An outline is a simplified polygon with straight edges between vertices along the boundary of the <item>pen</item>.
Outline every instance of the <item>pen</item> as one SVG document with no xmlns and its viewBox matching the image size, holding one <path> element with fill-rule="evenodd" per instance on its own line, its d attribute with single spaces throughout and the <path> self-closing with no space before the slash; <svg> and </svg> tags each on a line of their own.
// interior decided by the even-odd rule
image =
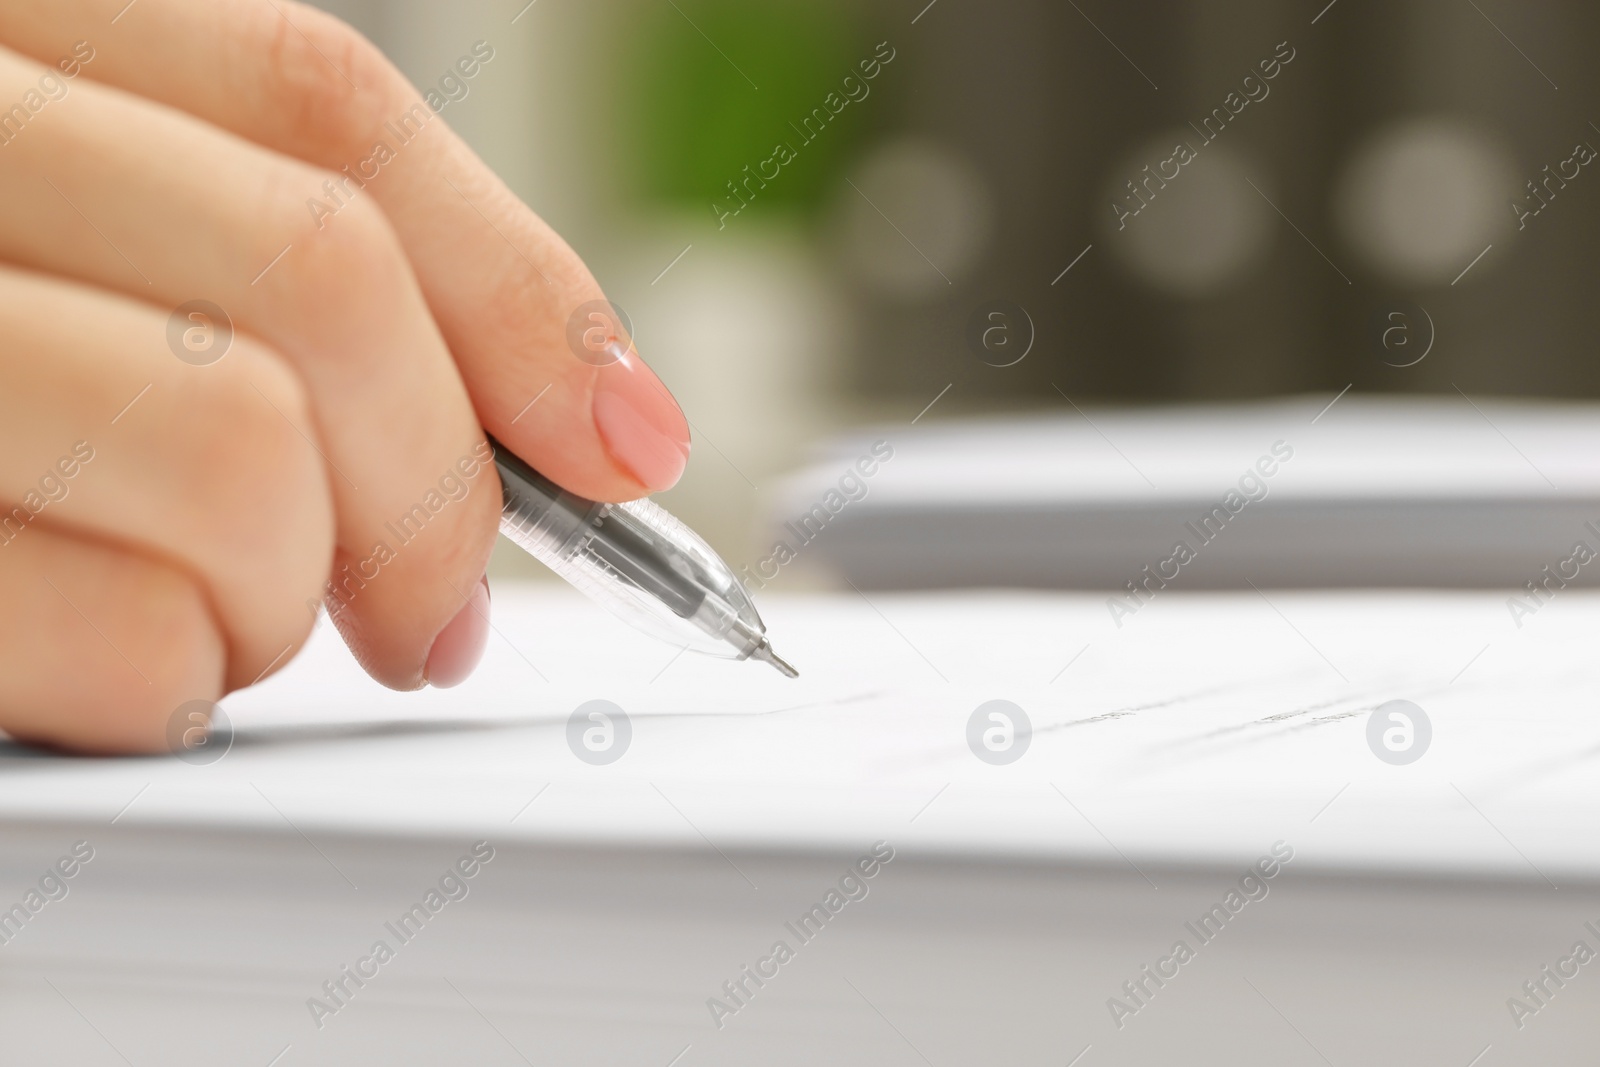
<svg viewBox="0 0 1600 1067">
<path fill-rule="evenodd" d="M 563 490 L 490 436 L 489 440 L 504 490 L 500 529 L 507 537 L 582 592 L 638 628 L 671 643 L 708 654 L 767 662 L 791 679 L 799 673 L 774 653 L 751 597 L 730 567 L 694 531 L 647 499 L 620 504 L 597 503 Z"/>
</svg>

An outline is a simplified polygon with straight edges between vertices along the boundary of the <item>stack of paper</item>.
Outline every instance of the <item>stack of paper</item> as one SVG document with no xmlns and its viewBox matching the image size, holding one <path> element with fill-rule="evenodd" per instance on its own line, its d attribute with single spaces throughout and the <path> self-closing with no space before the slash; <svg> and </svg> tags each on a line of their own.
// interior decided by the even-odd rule
<svg viewBox="0 0 1600 1067">
<path fill-rule="evenodd" d="M 11 749 L 0 767 L 0 908 L 21 903 L 76 845 L 94 852 L 0 943 L 0 1031 L 15 1062 L 250 1063 L 1051 1063 L 1248 1062 L 1266 1048 L 1275 1063 L 1468 1062 L 1488 1046 L 1496 1063 L 1576 1062 L 1600 996 L 1587 966 L 1558 988 L 1547 977 L 1600 922 L 1599 720 L 1589 679 L 1600 596 L 1567 589 L 1514 618 L 1503 594 L 1161 594 L 1116 618 L 1102 595 L 852 595 L 763 602 L 776 646 L 803 670 L 793 683 L 760 666 L 699 659 L 634 636 L 568 593 L 500 591 L 491 654 L 475 680 L 455 691 L 389 694 L 367 682 L 327 630 L 283 676 L 225 703 L 235 736 L 219 760 L 67 760 Z M 1408 719 L 1369 720 L 1396 699 Z"/>
<path fill-rule="evenodd" d="M 1600 570 L 1572 557 L 1577 543 L 1600 556 L 1600 408 L 1595 405 L 1489 401 L 1453 394 L 1433 399 L 1307 397 L 1244 405 L 1099 410 L 1065 407 L 1062 415 L 892 427 L 837 442 L 774 499 L 767 521 L 772 547 L 752 566 L 759 579 L 774 579 L 796 558 L 837 571 L 861 588 L 1004 586 L 1114 589 L 1153 580 L 1186 589 L 1262 586 L 1521 586 L 1551 568 L 1570 583 L 1593 585 Z"/>
</svg>

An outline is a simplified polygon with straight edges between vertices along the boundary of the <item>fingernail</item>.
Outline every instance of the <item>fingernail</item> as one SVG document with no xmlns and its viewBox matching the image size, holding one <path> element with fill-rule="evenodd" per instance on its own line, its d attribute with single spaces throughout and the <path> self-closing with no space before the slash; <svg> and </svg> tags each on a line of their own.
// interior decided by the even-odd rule
<svg viewBox="0 0 1600 1067">
<path fill-rule="evenodd" d="M 593 396 L 592 414 L 604 445 L 612 459 L 650 492 L 665 490 L 677 482 L 685 469 L 690 449 L 689 426 L 678 404 L 664 385 L 632 349 L 616 353 L 616 360 L 600 368 Z"/>
<path fill-rule="evenodd" d="M 478 665 L 486 648 L 489 626 L 490 595 L 486 576 L 478 584 L 466 604 L 436 637 L 425 666 L 424 677 L 428 684 L 437 688 L 451 688 L 464 682 Z"/>
</svg>

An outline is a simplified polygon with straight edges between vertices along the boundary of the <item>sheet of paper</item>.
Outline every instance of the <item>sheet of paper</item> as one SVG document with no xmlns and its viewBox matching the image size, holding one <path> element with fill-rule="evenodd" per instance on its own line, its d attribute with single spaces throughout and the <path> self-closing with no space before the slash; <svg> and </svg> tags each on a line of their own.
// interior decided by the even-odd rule
<svg viewBox="0 0 1600 1067">
<path fill-rule="evenodd" d="M 803 671 L 792 683 L 762 665 L 703 659 L 639 637 L 565 589 L 501 587 L 494 596 L 495 632 L 479 675 L 458 690 L 392 694 L 364 678 L 327 626 L 281 676 L 224 702 L 235 736 L 219 761 L 63 759 L 8 749 L 0 763 L 0 818 L 116 820 L 120 823 L 221 825 L 388 835 L 469 834 L 722 848 L 852 847 L 881 837 L 930 852 L 1041 855 L 1127 863 L 1252 858 L 1277 839 L 1293 841 L 1305 863 L 1360 869 L 1455 870 L 1552 881 L 1600 873 L 1600 855 L 1586 846 L 1600 829 L 1600 718 L 1591 672 L 1600 596 L 1568 589 L 1515 624 L 1503 593 L 1162 594 L 1116 626 L 1102 596 L 973 594 L 768 597 L 762 604 L 777 648 Z M 1420 760 L 1395 766 L 1368 746 L 1368 716 L 1394 699 L 1413 701 L 1431 721 L 1432 739 Z M 1025 751 L 1013 763 L 986 762 L 969 742 L 969 722 L 981 704 L 1010 700 L 1032 725 Z M 569 733 L 572 713 L 598 699 L 623 709 L 631 737 L 614 763 L 580 758 L 587 718 Z"/>
</svg>

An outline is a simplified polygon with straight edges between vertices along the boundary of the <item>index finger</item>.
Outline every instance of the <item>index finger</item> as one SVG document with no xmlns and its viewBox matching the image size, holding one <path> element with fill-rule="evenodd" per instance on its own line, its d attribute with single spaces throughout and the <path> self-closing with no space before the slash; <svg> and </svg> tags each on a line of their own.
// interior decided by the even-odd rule
<svg viewBox="0 0 1600 1067">
<path fill-rule="evenodd" d="M 680 478 L 689 452 L 689 427 L 676 401 L 608 316 L 600 286 L 572 249 L 514 195 L 454 133 L 377 49 L 338 19 L 291 0 L 145 0 L 125 9 L 125 0 L 60 0 L 0 7 L 0 39 L 44 62 L 55 63 L 79 39 L 93 42 L 95 59 L 79 67 L 83 75 L 178 108 L 267 147 L 340 174 L 306 210 L 322 226 L 337 226 L 339 210 L 355 198 L 369 196 L 383 208 L 397 232 L 486 429 L 565 488 L 593 499 L 620 501 L 668 488 Z M 574 319 L 591 333 L 582 349 L 568 343 L 568 326 Z"/>
</svg>

